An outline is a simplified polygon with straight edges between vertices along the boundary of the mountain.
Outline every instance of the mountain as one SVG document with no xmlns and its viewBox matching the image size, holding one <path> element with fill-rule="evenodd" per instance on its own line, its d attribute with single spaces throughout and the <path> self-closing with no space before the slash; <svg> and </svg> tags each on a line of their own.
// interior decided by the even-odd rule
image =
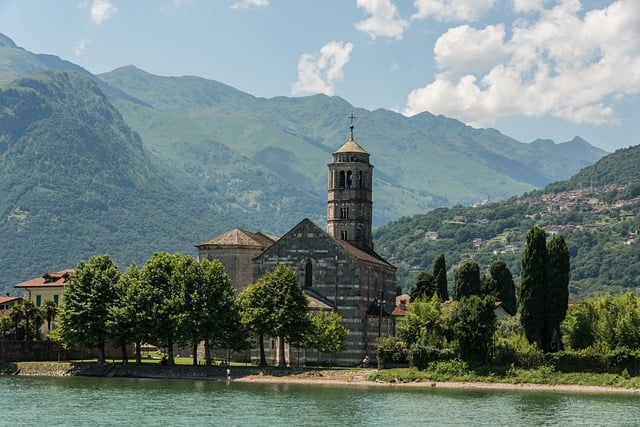
<svg viewBox="0 0 640 427">
<path fill-rule="evenodd" d="M 355 107 L 339 97 L 326 96 L 258 98 L 218 82 L 195 77 L 157 77 L 129 65 L 98 77 L 70 62 L 51 55 L 33 54 L 19 47 L 6 36 L 0 35 L 0 116 L 0 233 L 4 242 L 0 249 L 1 289 L 51 270 L 62 270 L 96 253 L 110 253 L 119 263 L 142 262 L 153 252 L 163 250 L 193 253 L 193 245 L 236 226 L 281 235 L 306 216 L 322 226 L 326 212 L 326 163 L 348 137 L 348 116 L 356 115 L 356 139 L 371 153 L 374 166 L 374 225 L 379 226 L 402 216 L 426 212 L 434 208 L 502 199 L 566 178 L 605 154 L 579 138 L 560 144 L 540 140 L 526 145 L 491 129 L 473 129 L 456 120 L 424 113 L 410 118 L 385 110 L 369 111 Z"/>
<path fill-rule="evenodd" d="M 161 177 L 144 151 L 139 135 L 125 124 L 120 114 L 109 102 L 94 80 L 81 74 L 47 71 L 42 74 L 17 80 L 0 92 L 0 228 L 3 243 L 0 247 L 0 265 L 4 274 L 0 277 L 0 290 L 13 291 L 9 286 L 44 273 L 74 267 L 77 262 L 96 254 L 108 253 L 125 267 L 131 260 L 142 264 L 154 251 L 163 251 L 193 253 L 193 245 L 225 230 L 228 224 L 234 222 L 242 226 L 242 219 L 233 217 L 223 209 L 213 210 L 177 189 Z"/>
<path fill-rule="evenodd" d="M 423 213 L 436 207 L 475 203 L 487 199 L 498 200 L 543 186 L 559 179 L 564 179 L 600 158 L 605 153 L 578 138 L 559 145 L 547 140 L 525 145 L 492 129 L 474 129 L 456 120 L 424 113 L 409 118 L 384 109 L 372 111 L 356 108 L 341 98 L 322 95 L 296 98 L 278 97 L 269 99 L 257 98 L 220 83 L 196 77 L 163 77 L 149 74 L 130 65 L 99 76 L 106 83 L 137 100 L 112 98 L 128 123 L 141 134 L 146 148 L 165 161 L 180 159 L 187 166 L 184 170 L 205 171 L 210 176 L 229 162 L 222 164 L 209 156 L 192 156 L 192 151 L 199 151 L 206 140 L 217 148 L 223 145 L 244 157 L 247 167 L 269 170 L 285 180 L 287 191 L 296 188 L 304 190 L 314 197 L 300 215 L 323 219 L 326 182 L 326 163 L 330 155 L 347 137 L 347 116 L 356 115 L 355 139 L 371 153 L 375 168 L 375 193 L 374 224 L 378 226 L 404 215 Z M 196 175 L 194 180 L 202 182 L 204 176 Z M 257 207 L 263 206 L 263 201 L 255 200 Z M 272 187 L 277 195 L 281 188 Z M 252 185 L 264 188 L 258 181 Z"/>
<path fill-rule="evenodd" d="M 463 262 L 473 260 L 485 271 L 494 260 L 506 261 L 517 282 L 527 233 L 533 226 L 543 227 L 550 234 L 559 233 L 565 236 L 571 255 L 571 272 L 570 291 L 573 298 L 579 299 L 589 295 L 640 289 L 640 242 L 637 237 L 640 225 L 640 145 L 614 152 L 565 181 L 553 183 L 544 188 L 504 201 L 471 207 L 440 208 L 426 214 L 405 217 L 379 228 L 374 234 L 377 251 L 399 267 L 399 281 L 405 290 L 411 287 L 418 273 L 431 270 L 433 262 L 439 254 L 444 253 L 449 267 L 449 284 L 453 283 L 455 269 Z"/>
</svg>

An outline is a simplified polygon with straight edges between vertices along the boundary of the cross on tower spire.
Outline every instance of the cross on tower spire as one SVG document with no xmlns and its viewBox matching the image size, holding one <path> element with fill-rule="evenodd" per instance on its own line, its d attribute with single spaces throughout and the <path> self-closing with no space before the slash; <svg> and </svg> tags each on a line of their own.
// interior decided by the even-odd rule
<svg viewBox="0 0 640 427">
<path fill-rule="evenodd" d="M 350 131 L 350 135 L 349 140 L 353 140 L 353 139 L 354 121 L 356 117 L 352 114 L 348 117 L 350 120 L 350 127 L 349 125 Z"/>
</svg>

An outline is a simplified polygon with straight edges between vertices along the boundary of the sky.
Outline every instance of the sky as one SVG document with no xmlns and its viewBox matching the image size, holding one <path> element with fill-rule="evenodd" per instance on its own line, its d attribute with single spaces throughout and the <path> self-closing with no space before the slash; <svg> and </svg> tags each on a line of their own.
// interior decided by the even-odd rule
<svg viewBox="0 0 640 427">
<path fill-rule="evenodd" d="M 54 0 L 0 0 L 0 31 L 30 52 L 54 54 L 77 64 L 97 75 L 129 64 L 161 76 L 191 75 L 216 80 L 258 97 L 303 96 L 320 93 L 341 97 L 356 107 L 371 110 L 382 108 L 410 116 L 424 111 L 457 119 L 476 128 L 492 127 L 520 141 L 527 142 L 540 138 L 563 142 L 578 136 L 607 151 L 640 144 L 640 0 Z"/>
</svg>

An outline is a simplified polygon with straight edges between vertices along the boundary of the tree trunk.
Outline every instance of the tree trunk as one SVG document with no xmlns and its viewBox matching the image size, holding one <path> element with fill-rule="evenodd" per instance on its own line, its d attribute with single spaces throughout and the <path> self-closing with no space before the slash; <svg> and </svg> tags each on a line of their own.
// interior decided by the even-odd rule
<svg viewBox="0 0 640 427">
<path fill-rule="evenodd" d="M 264 341 L 264 336 L 261 332 L 261 334 L 259 334 L 259 341 L 260 355 L 260 359 L 259 366 L 262 367 L 266 367 L 267 365 L 265 354 Z"/>
<path fill-rule="evenodd" d="M 98 364 L 105 364 L 105 345 L 104 340 L 100 339 L 97 346 L 98 356 Z"/>
<path fill-rule="evenodd" d="M 204 358 L 205 356 L 205 362 L 207 364 L 205 365 L 210 367 L 212 365 L 211 360 L 211 355 L 209 339 L 207 338 L 205 338 L 204 342 L 205 350 L 204 348 L 205 353 Z"/>
<path fill-rule="evenodd" d="M 284 337 L 280 337 L 279 339 L 278 348 L 278 354 L 279 354 L 278 358 L 279 360 L 278 367 L 286 367 L 285 352 L 285 341 Z"/>
<path fill-rule="evenodd" d="M 199 343 L 195 342 L 193 343 L 192 344 L 193 360 L 192 364 L 193 366 L 197 366 L 198 364 L 198 359 L 197 350 L 198 344 Z"/>
<path fill-rule="evenodd" d="M 122 361 L 122 362 L 125 367 L 128 363 L 128 356 L 127 351 L 126 344 L 123 340 L 121 343 Z"/>
<path fill-rule="evenodd" d="M 175 365 L 174 353 L 173 348 L 173 337 L 168 337 L 167 342 L 167 347 L 168 365 L 172 365 L 171 366 Z"/>
<path fill-rule="evenodd" d="M 136 365 L 141 365 L 141 343 L 142 342 L 138 341 L 136 342 L 135 343 L 135 355 Z"/>
</svg>

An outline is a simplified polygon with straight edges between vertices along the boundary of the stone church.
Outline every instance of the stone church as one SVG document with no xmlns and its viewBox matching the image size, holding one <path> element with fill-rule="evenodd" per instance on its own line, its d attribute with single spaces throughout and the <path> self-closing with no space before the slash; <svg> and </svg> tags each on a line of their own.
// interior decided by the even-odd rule
<svg viewBox="0 0 640 427">
<path fill-rule="evenodd" d="M 199 258 L 219 259 L 230 277 L 238 293 L 267 272 L 271 271 L 279 264 L 289 265 L 297 273 L 312 310 L 335 310 L 342 316 L 344 325 L 349 329 L 348 350 L 332 357 L 298 349 L 288 349 L 287 362 L 292 365 L 333 359 L 336 364 L 349 366 L 358 365 L 365 355 L 375 360 L 375 342 L 377 337 L 391 335 L 392 323 L 390 314 L 395 305 L 396 268 L 375 253 L 372 238 L 372 204 L 373 166 L 369 160 L 370 155 L 353 139 L 354 127 L 352 122 L 349 138 L 333 155 L 332 161 L 328 166 L 328 202 L 326 231 L 305 218 L 280 238 L 262 233 L 254 233 L 236 229 L 197 245 Z M 265 343 L 270 363 L 277 363 L 277 344 L 274 339 Z"/>
</svg>

